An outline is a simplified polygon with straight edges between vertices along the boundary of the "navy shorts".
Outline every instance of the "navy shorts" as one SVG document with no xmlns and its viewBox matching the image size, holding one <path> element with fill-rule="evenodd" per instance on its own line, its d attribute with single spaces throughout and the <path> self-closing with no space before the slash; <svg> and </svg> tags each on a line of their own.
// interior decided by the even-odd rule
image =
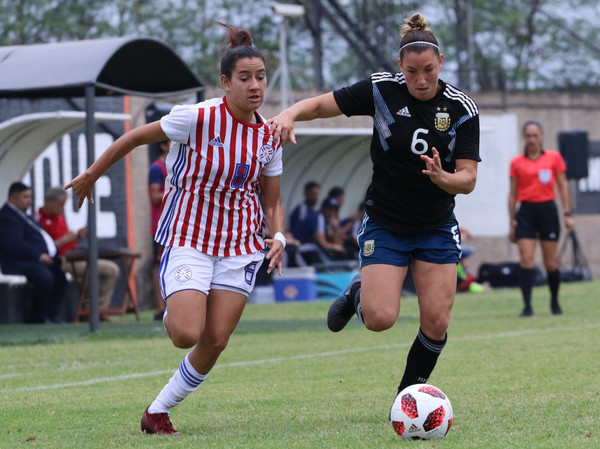
<svg viewBox="0 0 600 449">
<path fill-rule="evenodd" d="M 515 239 L 534 239 L 538 238 L 545 241 L 558 241 L 560 234 L 560 225 L 558 213 L 556 205 L 554 201 L 547 201 L 538 203 L 522 202 L 516 215 Z"/>
<path fill-rule="evenodd" d="M 372 264 L 383 264 L 403 267 L 409 265 L 413 259 L 438 264 L 459 263 L 461 256 L 461 239 L 458 223 L 453 213 L 445 224 L 434 230 L 416 233 L 393 233 L 376 224 L 365 214 L 361 230 L 358 236 L 360 267 Z"/>
</svg>

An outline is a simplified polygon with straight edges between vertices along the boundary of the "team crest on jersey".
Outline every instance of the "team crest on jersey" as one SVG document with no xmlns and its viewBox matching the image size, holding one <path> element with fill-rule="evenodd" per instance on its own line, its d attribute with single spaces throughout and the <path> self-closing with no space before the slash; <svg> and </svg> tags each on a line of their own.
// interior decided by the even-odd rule
<svg viewBox="0 0 600 449">
<path fill-rule="evenodd" d="M 437 112 L 435 116 L 434 123 L 435 129 L 442 132 L 447 131 L 450 127 L 451 122 L 450 115 L 447 111 L 447 107 L 442 108 L 438 107 Z"/>
<path fill-rule="evenodd" d="M 175 279 L 180 282 L 185 282 L 190 280 L 192 276 L 192 270 L 187 266 L 181 266 L 175 269 Z"/>
<path fill-rule="evenodd" d="M 258 152 L 258 159 L 261 163 L 266 164 L 272 159 L 274 154 L 274 150 L 272 146 L 268 144 L 266 144 L 261 147 Z"/>
<path fill-rule="evenodd" d="M 363 251 L 363 256 L 369 256 L 373 254 L 375 249 L 375 244 L 374 240 L 368 240 L 364 242 Z"/>
</svg>

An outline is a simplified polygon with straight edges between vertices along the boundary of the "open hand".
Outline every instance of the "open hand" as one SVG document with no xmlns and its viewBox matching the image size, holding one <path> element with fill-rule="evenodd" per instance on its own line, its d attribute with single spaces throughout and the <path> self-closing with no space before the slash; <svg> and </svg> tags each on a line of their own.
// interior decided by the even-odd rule
<svg viewBox="0 0 600 449">
<path fill-rule="evenodd" d="M 281 112 L 281 113 L 271 119 L 267 120 L 267 125 L 269 126 L 269 130 L 273 137 L 276 142 L 280 141 L 282 147 L 288 137 L 295 146 L 296 142 L 293 123 L 293 120 L 289 118 L 285 110 Z"/>
<path fill-rule="evenodd" d="M 274 268 L 278 267 L 279 276 L 283 275 L 282 274 L 282 259 L 284 251 L 284 247 L 280 240 L 274 239 L 264 239 L 265 242 L 270 249 L 266 257 L 269 262 L 267 273 L 271 273 Z"/>
<path fill-rule="evenodd" d="M 422 170 L 422 173 L 428 175 L 432 181 L 437 185 L 439 185 L 445 173 L 443 169 L 442 170 L 441 159 L 439 153 L 435 147 L 432 147 L 432 152 L 433 156 L 432 158 L 424 154 L 419 157 L 426 163 L 426 169 Z"/>
<path fill-rule="evenodd" d="M 81 208 L 86 197 L 92 204 L 94 201 L 92 196 L 92 192 L 95 181 L 87 172 L 83 172 L 75 178 L 68 184 L 64 188 L 64 190 L 73 189 L 73 193 L 78 196 L 77 208 Z"/>
</svg>

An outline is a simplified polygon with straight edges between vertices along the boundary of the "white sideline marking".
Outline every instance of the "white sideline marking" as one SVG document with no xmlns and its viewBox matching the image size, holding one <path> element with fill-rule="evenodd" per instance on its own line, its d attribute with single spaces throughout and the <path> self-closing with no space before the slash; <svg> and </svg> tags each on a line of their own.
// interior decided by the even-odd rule
<svg viewBox="0 0 600 449">
<path fill-rule="evenodd" d="M 293 356 L 243 361 L 227 363 L 217 365 L 212 369 L 217 369 L 274 363 L 334 356 L 371 351 L 395 349 L 403 347 L 409 347 L 413 342 L 400 344 L 355 348 L 317 353 L 301 354 Z M 163 375 L 173 373 L 176 369 L 166 370 L 126 374 L 124 375 L 91 379 L 77 382 L 43 385 L 32 387 L 21 387 L 0 389 L 0 393 L 11 393 L 32 391 L 51 390 L 73 387 L 86 386 L 108 382 L 113 382 L 146 377 Z M 517 331 L 513 331 L 467 337 L 452 339 L 451 342 L 455 343 L 471 341 L 486 340 L 516 337 L 535 334 L 552 333 L 563 331 L 568 331 L 600 328 L 600 323 L 583 326 L 542 329 L 528 329 Z"/>
</svg>

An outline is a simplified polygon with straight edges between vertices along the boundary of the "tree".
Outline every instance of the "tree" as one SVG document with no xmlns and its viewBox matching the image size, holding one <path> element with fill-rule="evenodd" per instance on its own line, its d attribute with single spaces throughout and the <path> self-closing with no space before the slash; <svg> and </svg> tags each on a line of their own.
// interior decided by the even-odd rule
<svg viewBox="0 0 600 449">
<path fill-rule="evenodd" d="M 600 17 L 596 0 L 436 0 L 427 3 L 426 17 L 439 39 L 446 57 L 443 78 L 467 90 L 597 89 L 600 79 Z M 272 74 L 279 63 L 277 18 L 271 12 L 269 0 L 0 0 L 0 45 L 10 45 L 132 35 L 158 38 L 170 45 L 206 83 L 217 84 L 224 32 L 213 21 L 219 21 L 250 29 L 257 45 L 266 55 L 268 73 Z M 402 19 L 421 8 L 424 3 L 408 0 L 279 0 L 303 4 L 308 12 L 304 19 L 289 20 L 289 63 L 293 88 L 331 88 L 363 78 L 373 71 L 395 69 Z"/>
</svg>

